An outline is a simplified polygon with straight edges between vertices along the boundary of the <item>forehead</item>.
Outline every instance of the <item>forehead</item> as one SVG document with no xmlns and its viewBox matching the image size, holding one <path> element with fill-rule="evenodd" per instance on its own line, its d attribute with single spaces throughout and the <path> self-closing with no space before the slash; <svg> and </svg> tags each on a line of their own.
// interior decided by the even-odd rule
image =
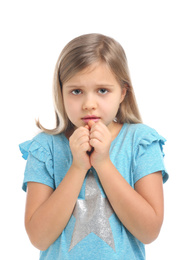
<svg viewBox="0 0 191 260">
<path fill-rule="evenodd" d="M 115 77 L 110 69 L 106 63 L 102 62 L 96 62 L 82 70 L 77 73 L 67 81 L 64 85 L 66 87 L 68 87 L 72 85 L 80 86 L 81 85 L 89 84 L 102 85 L 100 84 L 107 85 L 114 85 L 118 84 L 118 83 Z"/>
</svg>

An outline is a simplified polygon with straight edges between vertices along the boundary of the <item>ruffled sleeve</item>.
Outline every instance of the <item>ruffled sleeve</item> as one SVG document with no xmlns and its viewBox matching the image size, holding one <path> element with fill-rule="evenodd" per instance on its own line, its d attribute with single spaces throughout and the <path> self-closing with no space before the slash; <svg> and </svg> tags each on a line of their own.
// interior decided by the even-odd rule
<svg viewBox="0 0 191 260">
<path fill-rule="evenodd" d="M 148 129 L 143 129 L 139 134 L 138 141 L 136 147 L 134 163 L 134 183 L 135 183 L 141 178 L 147 175 L 158 171 L 162 171 L 163 179 L 163 184 L 167 181 L 169 177 L 164 164 L 164 159 L 165 153 L 164 155 L 163 147 L 166 141 L 166 139 L 157 133 L 154 129 L 150 128 L 146 128 Z"/>
<path fill-rule="evenodd" d="M 50 149 L 46 149 L 41 143 L 34 139 L 25 142 L 19 145 L 20 150 L 22 154 L 22 157 L 27 161 L 25 169 L 23 185 L 22 187 L 24 191 L 26 191 L 28 182 L 36 182 L 44 184 L 49 186 L 54 189 L 55 189 L 54 181 L 54 177 L 53 162 L 52 155 Z"/>
</svg>

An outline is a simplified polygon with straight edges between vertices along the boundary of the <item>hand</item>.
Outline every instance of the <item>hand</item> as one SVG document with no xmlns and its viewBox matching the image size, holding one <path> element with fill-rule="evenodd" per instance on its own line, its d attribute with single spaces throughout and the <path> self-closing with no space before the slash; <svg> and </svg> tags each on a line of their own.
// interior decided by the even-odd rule
<svg viewBox="0 0 191 260">
<path fill-rule="evenodd" d="M 89 142 L 91 147 L 93 147 L 93 150 L 91 154 L 90 155 L 90 160 L 91 164 L 95 169 L 96 167 L 96 166 L 109 159 L 110 160 L 109 152 L 112 139 L 111 134 L 109 130 L 106 125 L 105 126 L 102 122 L 98 122 L 96 123 L 92 121 L 90 121 L 89 120 L 88 125 L 90 129 L 90 140 Z"/>
<path fill-rule="evenodd" d="M 90 152 L 92 148 L 90 145 L 89 140 L 90 142 L 90 135 L 89 126 L 84 126 L 86 127 L 80 127 L 74 131 L 74 133 L 70 136 L 69 141 L 70 147 L 73 157 L 73 165 L 78 168 L 81 169 L 85 170 L 87 171 L 90 167 L 91 169 L 90 158 L 88 154 L 87 155 L 88 150 Z"/>
</svg>

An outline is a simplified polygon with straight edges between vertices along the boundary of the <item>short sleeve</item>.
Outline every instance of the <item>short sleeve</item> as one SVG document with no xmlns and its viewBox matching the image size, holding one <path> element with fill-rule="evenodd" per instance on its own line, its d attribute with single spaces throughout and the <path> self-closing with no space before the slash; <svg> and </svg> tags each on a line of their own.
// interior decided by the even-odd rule
<svg viewBox="0 0 191 260">
<path fill-rule="evenodd" d="M 139 140 L 136 150 L 134 164 L 134 183 L 135 183 L 140 179 L 145 176 L 155 172 L 162 171 L 163 181 L 164 184 L 168 179 L 168 174 L 165 167 L 163 157 L 164 159 L 163 145 L 165 144 L 166 140 L 166 139 L 161 136 L 153 129 L 149 131 L 149 132 L 144 134 Z"/>
<path fill-rule="evenodd" d="M 22 157 L 27 161 L 24 174 L 24 177 L 22 189 L 26 191 L 28 182 L 36 182 L 44 184 L 49 186 L 54 189 L 55 189 L 53 167 L 53 162 L 51 152 L 46 149 L 38 142 L 34 140 L 30 140 L 32 141 L 27 141 L 19 145 L 20 150 L 23 156 Z"/>
</svg>

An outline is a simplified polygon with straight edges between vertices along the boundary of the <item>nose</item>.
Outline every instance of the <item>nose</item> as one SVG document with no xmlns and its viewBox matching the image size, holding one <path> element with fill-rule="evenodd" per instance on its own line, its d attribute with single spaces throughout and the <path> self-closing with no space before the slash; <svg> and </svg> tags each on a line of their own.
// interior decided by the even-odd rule
<svg viewBox="0 0 191 260">
<path fill-rule="evenodd" d="M 92 95 L 87 95 L 89 96 L 85 97 L 83 104 L 83 110 L 95 110 L 97 107 L 97 103 L 95 99 Z"/>
</svg>

